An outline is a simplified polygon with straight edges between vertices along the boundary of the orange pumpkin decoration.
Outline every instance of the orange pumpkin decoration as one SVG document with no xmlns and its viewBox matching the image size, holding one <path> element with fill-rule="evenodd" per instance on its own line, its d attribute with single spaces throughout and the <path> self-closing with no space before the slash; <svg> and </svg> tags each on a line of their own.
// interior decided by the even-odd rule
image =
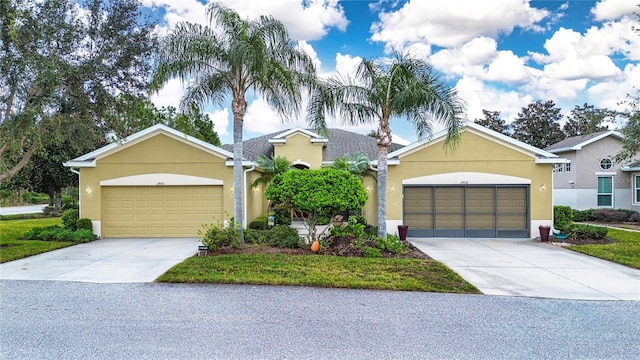
<svg viewBox="0 0 640 360">
<path fill-rule="evenodd" d="M 313 253 L 318 253 L 320 250 L 320 245 L 318 241 L 316 239 L 311 245 L 311 251 L 315 252 Z"/>
</svg>

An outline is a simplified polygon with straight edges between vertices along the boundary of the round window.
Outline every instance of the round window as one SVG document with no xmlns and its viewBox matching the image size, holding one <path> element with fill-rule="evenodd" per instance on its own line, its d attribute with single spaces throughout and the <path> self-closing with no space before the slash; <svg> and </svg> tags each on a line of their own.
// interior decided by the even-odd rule
<svg viewBox="0 0 640 360">
<path fill-rule="evenodd" d="M 608 158 L 605 158 L 600 161 L 600 165 L 601 169 L 606 170 L 608 170 L 612 168 L 613 164 L 612 160 Z"/>
</svg>

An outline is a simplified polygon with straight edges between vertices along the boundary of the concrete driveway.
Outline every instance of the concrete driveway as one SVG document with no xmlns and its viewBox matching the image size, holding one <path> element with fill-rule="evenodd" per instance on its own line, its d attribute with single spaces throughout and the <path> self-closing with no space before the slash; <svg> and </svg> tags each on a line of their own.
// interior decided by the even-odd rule
<svg viewBox="0 0 640 360">
<path fill-rule="evenodd" d="M 456 238 L 409 238 L 413 244 L 428 255 L 446 265 L 486 294 L 548 298 L 592 300 L 640 300 L 640 271 L 624 266 L 530 239 L 478 239 Z"/>
<path fill-rule="evenodd" d="M 200 239 L 192 238 L 147 238 L 143 239 L 102 239 L 61 249 L 14 261 L 0 264 L 0 279 L 25 280 L 47 280 L 72 281 L 98 283 L 123 283 L 152 282 L 172 266 L 197 253 Z"/>
</svg>

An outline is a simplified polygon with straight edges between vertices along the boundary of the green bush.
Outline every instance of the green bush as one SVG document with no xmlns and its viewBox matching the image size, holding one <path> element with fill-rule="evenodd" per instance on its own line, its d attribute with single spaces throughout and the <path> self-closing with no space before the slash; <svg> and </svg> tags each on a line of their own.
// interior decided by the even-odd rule
<svg viewBox="0 0 640 360">
<path fill-rule="evenodd" d="M 387 238 L 380 237 L 376 238 L 376 242 L 380 250 L 387 251 L 396 254 L 403 254 L 407 252 L 408 248 L 407 244 L 403 243 L 399 238 L 399 237 L 388 233 Z"/>
<path fill-rule="evenodd" d="M 605 238 L 608 232 L 608 228 L 604 227 L 584 224 L 573 224 L 571 228 L 572 236 L 577 239 L 601 239 Z"/>
<path fill-rule="evenodd" d="M 56 226 L 52 226 L 41 228 L 34 228 L 27 232 L 23 237 L 23 239 L 31 240 L 54 241 L 88 242 L 96 239 L 97 237 L 91 230 L 83 229 L 75 231 L 55 225 Z"/>
<path fill-rule="evenodd" d="M 202 240 L 202 244 L 208 247 L 210 251 L 216 251 L 221 246 L 229 246 L 227 245 L 237 246 L 240 244 L 237 229 L 233 226 L 233 222 L 228 226 L 224 226 L 220 224 L 209 224 L 203 225 L 201 230 L 197 231 Z"/>
<path fill-rule="evenodd" d="M 592 213 L 595 209 L 579 210 L 572 209 L 573 217 L 572 221 L 576 222 L 593 221 Z"/>
<path fill-rule="evenodd" d="M 269 229 L 256 229 L 248 228 L 244 230 L 244 239 L 246 243 L 251 244 L 269 244 L 270 233 Z"/>
<path fill-rule="evenodd" d="M 364 246 L 363 253 L 363 257 L 368 258 L 379 258 L 383 255 L 381 255 L 381 251 L 380 249 L 369 246 Z"/>
<path fill-rule="evenodd" d="M 264 230 L 269 228 L 268 225 L 267 217 L 266 216 L 262 216 L 255 219 L 249 223 L 248 227 L 249 229 L 253 229 Z"/>
<path fill-rule="evenodd" d="M 573 216 L 572 213 L 572 209 L 568 206 L 554 206 L 554 228 L 564 233 L 569 232 L 571 228 Z"/>
<path fill-rule="evenodd" d="M 291 225 L 292 221 L 291 220 L 291 210 L 288 208 L 281 206 L 277 206 L 275 210 L 274 211 L 274 215 L 275 219 L 274 220 L 276 225 Z"/>
<path fill-rule="evenodd" d="M 625 222 L 628 218 L 627 213 L 623 211 L 610 209 L 597 209 L 592 212 L 592 216 L 594 221 L 603 222 Z"/>
<path fill-rule="evenodd" d="M 93 229 L 93 226 L 90 218 L 79 218 L 76 224 L 77 230 L 89 230 L 91 233 Z"/>
<path fill-rule="evenodd" d="M 289 226 L 283 225 L 277 225 L 269 230 L 270 235 L 270 239 L 269 244 L 275 247 L 282 248 L 296 248 L 300 247 L 300 237 L 296 229 Z"/>
<path fill-rule="evenodd" d="M 341 226 L 335 226 L 331 228 L 331 236 L 352 236 L 357 239 L 363 239 L 366 237 L 365 228 L 365 224 L 363 224 L 358 221 L 358 217 L 352 215 L 348 221 Z"/>
<path fill-rule="evenodd" d="M 67 229 L 74 231 L 77 230 L 77 224 L 79 217 L 79 211 L 75 209 L 71 209 L 69 210 L 68 210 L 63 213 L 61 221 L 62 221 L 62 226 Z"/>
<path fill-rule="evenodd" d="M 98 237 L 90 230 L 84 229 L 80 229 L 76 231 L 73 234 L 72 238 L 74 242 L 89 242 L 94 240 Z"/>
</svg>

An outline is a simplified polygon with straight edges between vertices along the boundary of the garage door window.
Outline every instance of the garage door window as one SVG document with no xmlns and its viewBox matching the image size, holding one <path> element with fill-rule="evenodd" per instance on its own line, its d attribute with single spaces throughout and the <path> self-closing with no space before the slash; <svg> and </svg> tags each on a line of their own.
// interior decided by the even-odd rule
<svg viewBox="0 0 640 360">
<path fill-rule="evenodd" d="M 600 207 L 613 207 L 613 176 L 598 176 L 598 184 L 597 205 Z"/>
</svg>

